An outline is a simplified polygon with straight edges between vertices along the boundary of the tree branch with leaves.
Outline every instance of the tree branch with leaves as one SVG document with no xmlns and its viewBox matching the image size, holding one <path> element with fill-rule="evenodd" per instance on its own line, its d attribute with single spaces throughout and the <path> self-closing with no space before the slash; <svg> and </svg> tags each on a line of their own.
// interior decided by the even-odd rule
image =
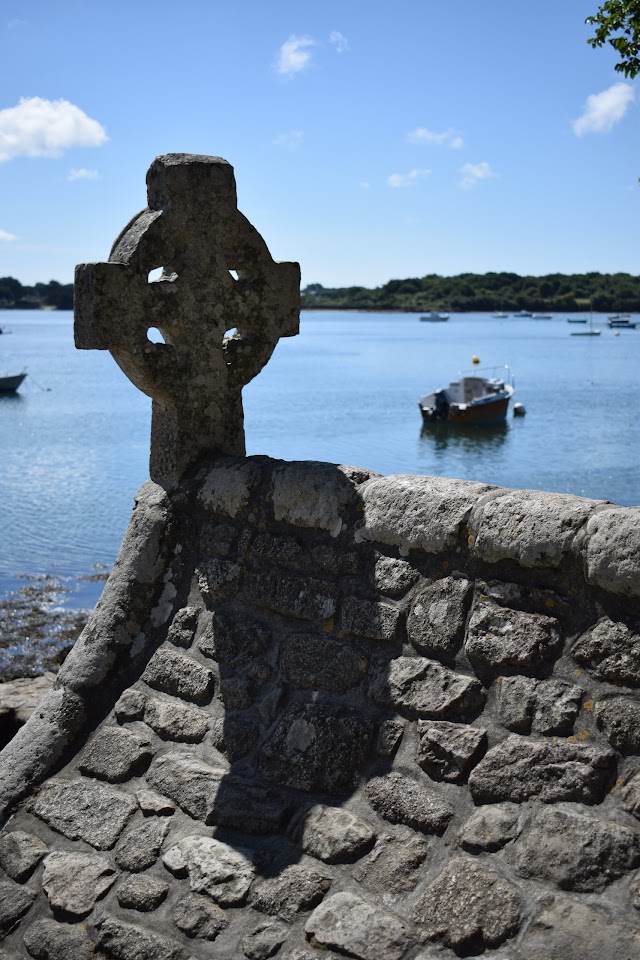
<svg viewBox="0 0 640 960">
<path fill-rule="evenodd" d="M 588 43 L 595 49 L 609 43 L 620 57 L 620 62 L 615 65 L 615 70 L 632 79 L 640 73 L 640 0 L 608 0 L 599 9 L 595 15 L 587 18 L 586 23 L 596 28 L 594 36 L 588 39 Z"/>
</svg>

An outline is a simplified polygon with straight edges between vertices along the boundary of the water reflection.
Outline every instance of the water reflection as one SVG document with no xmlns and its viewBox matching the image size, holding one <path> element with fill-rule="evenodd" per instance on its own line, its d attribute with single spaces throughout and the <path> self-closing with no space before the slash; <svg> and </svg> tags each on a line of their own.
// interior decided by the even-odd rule
<svg viewBox="0 0 640 960">
<path fill-rule="evenodd" d="M 437 455 L 443 456 L 447 451 L 461 454 L 484 453 L 494 452 L 505 445 L 512 428 L 505 421 L 494 424 L 468 426 L 443 423 L 429 423 L 423 422 L 420 434 L 421 444 L 428 446 Z"/>
</svg>

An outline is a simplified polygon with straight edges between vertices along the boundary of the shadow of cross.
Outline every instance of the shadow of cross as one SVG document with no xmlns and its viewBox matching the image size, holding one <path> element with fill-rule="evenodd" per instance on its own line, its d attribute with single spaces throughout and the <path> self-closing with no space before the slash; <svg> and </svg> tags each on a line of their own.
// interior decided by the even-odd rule
<svg viewBox="0 0 640 960">
<path fill-rule="evenodd" d="M 107 349 L 134 385 L 152 398 L 150 478 L 167 488 L 175 487 L 184 473 L 205 454 L 245 455 L 241 390 L 267 364 L 280 337 L 297 335 L 299 329 L 300 273 L 298 263 L 275 263 L 260 235 L 238 210 L 233 166 L 221 158 L 186 154 L 168 154 L 155 158 L 147 174 L 148 207 L 132 219 L 114 243 L 108 262 L 79 264 L 75 273 L 75 345 L 80 349 Z M 165 343 L 152 343 L 147 336 L 151 327 L 160 330 Z M 162 268 L 162 277 L 150 283 L 150 272 Z"/>
</svg>

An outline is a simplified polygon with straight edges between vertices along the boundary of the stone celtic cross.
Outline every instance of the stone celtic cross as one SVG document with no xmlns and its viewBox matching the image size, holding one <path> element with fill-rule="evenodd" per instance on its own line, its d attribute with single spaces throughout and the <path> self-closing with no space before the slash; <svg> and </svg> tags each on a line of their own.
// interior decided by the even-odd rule
<svg viewBox="0 0 640 960">
<path fill-rule="evenodd" d="M 132 219 L 114 243 L 108 262 L 77 265 L 75 276 L 75 344 L 80 349 L 107 349 L 131 381 L 152 399 L 150 476 L 169 489 L 205 454 L 245 455 L 241 388 L 258 374 L 271 356 L 280 337 L 299 333 L 300 275 L 298 263 L 274 263 L 261 236 L 237 208 L 235 180 L 232 166 L 221 158 L 186 154 L 169 154 L 156 158 L 147 173 L 148 207 Z M 151 343 L 147 333 L 152 328 L 158 328 L 165 343 Z M 162 267 L 162 276 L 150 283 L 150 274 Z"/>
</svg>

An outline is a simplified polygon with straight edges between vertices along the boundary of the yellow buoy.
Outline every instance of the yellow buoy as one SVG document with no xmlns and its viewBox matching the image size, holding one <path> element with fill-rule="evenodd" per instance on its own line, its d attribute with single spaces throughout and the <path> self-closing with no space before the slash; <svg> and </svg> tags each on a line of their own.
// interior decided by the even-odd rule
<svg viewBox="0 0 640 960">
<path fill-rule="evenodd" d="M 478 364 L 480 363 L 480 359 L 477 355 L 473 355 L 472 359 L 472 363 L 474 364 Z"/>
</svg>

